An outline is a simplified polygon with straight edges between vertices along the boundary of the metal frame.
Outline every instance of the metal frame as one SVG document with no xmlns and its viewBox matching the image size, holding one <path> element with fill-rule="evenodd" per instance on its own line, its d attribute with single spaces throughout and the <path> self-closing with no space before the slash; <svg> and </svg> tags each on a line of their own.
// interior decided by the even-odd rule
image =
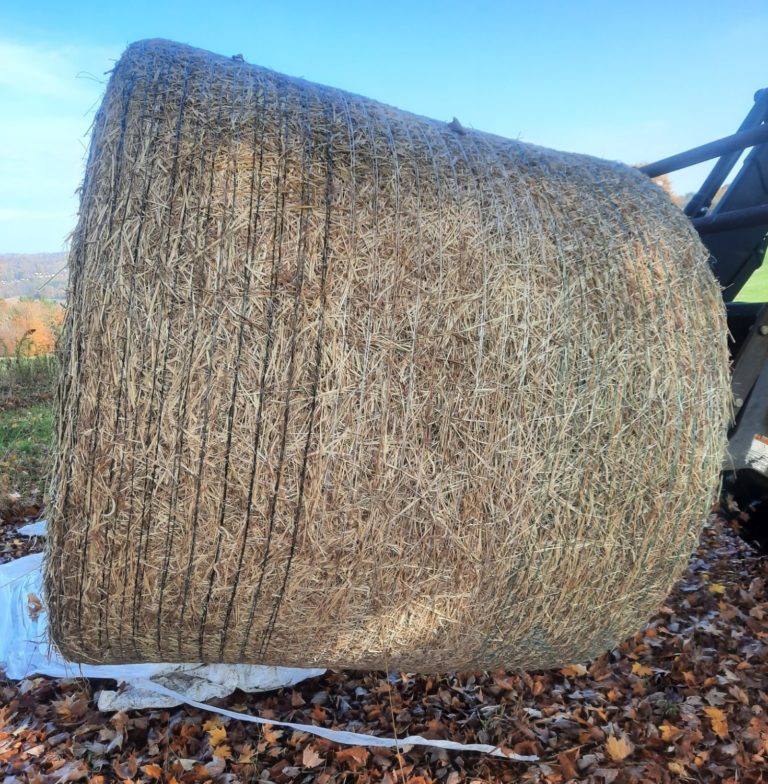
<svg viewBox="0 0 768 784">
<path fill-rule="evenodd" d="M 724 300 L 731 302 L 763 259 L 768 231 L 768 88 L 756 92 L 754 104 L 737 131 L 732 135 L 641 167 L 641 171 L 653 177 L 716 158 L 716 163 L 699 190 L 684 208 L 710 252 L 713 271 L 724 288 Z M 713 199 L 746 148 L 751 150 L 722 198 L 713 208 L 709 209 Z"/>
<path fill-rule="evenodd" d="M 736 132 L 729 136 L 642 167 L 641 171 L 652 178 L 712 159 L 718 159 L 699 190 L 687 204 L 685 210 L 711 254 L 710 263 L 721 284 L 728 311 L 732 337 L 732 352 L 735 358 L 732 380 L 734 423 L 729 438 L 729 450 L 723 469 L 751 483 L 762 495 L 768 491 L 768 303 L 758 306 L 746 306 L 732 301 L 754 270 L 762 263 L 768 243 L 768 88 L 756 92 L 754 105 Z M 721 200 L 710 210 L 712 201 L 745 150 L 751 147 L 751 151 Z"/>
</svg>

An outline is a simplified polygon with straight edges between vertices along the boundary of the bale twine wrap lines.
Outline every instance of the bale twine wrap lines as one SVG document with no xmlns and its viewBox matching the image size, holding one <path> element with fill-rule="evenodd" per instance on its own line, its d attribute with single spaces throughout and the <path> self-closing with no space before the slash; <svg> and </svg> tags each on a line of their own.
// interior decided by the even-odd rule
<svg viewBox="0 0 768 784">
<path fill-rule="evenodd" d="M 243 662 L 435 671 L 558 665 L 596 655 L 642 626 L 683 568 L 717 489 L 728 409 L 728 370 L 724 308 L 704 250 L 688 221 L 657 186 L 629 167 L 580 155 L 565 154 L 408 114 L 372 101 L 174 43 L 150 40 L 131 45 L 115 68 L 95 122 L 71 258 L 71 289 L 61 347 L 57 463 L 54 480 L 46 580 L 52 637 L 66 656 L 85 662 L 174 661 Z"/>
</svg>

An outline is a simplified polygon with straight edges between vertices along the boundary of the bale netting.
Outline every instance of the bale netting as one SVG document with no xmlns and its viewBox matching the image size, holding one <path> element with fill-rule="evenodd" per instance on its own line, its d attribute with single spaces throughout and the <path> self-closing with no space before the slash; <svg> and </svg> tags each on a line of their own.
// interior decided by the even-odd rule
<svg viewBox="0 0 768 784">
<path fill-rule="evenodd" d="M 717 488 L 728 410 L 728 367 L 723 304 L 704 249 L 687 219 L 655 184 L 630 167 L 581 155 L 561 153 L 409 114 L 369 100 L 174 43 L 148 40 L 130 46 L 115 68 L 96 118 L 72 249 L 69 303 L 61 345 L 57 451 L 46 578 L 52 637 L 66 656 L 87 662 L 176 661 L 242 662 L 429 671 L 558 665 L 596 655 L 641 628 L 687 563 Z"/>
</svg>

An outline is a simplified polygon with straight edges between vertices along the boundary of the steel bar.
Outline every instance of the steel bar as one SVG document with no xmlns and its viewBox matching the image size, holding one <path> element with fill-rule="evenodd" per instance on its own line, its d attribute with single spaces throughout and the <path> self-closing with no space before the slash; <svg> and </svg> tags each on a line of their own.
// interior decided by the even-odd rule
<svg viewBox="0 0 768 784">
<path fill-rule="evenodd" d="M 742 152 L 741 150 L 735 150 L 723 156 L 717 161 L 697 192 L 689 201 L 684 208 L 685 214 L 693 218 L 700 216 L 710 207 L 713 199 L 736 163 Z M 768 118 L 768 89 L 761 89 L 755 94 L 753 106 L 736 132 L 741 132 L 757 126 Z"/>
<path fill-rule="evenodd" d="M 736 150 L 742 150 L 768 141 L 768 124 L 763 124 L 746 131 L 742 131 L 647 165 L 638 168 L 641 172 L 652 178 L 691 166 Z"/>
<path fill-rule="evenodd" d="M 768 226 L 768 203 L 752 207 L 704 216 L 691 220 L 694 226 L 700 234 L 704 234 L 757 225 L 764 223 Z"/>
</svg>

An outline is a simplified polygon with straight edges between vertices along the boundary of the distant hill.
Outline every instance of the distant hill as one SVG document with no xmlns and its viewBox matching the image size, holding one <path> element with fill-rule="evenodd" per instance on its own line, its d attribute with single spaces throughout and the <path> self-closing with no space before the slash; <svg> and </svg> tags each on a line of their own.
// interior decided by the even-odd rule
<svg viewBox="0 0 768 784">
<path fill-rule="evenodd" d="M 10 253 L 0 253 L 0 299 L 23 297 L 42 298 L 63 300 L 66 296 L 67 274 L 66 263 L 67 253 L 14 254 Z"/>
</svg>

